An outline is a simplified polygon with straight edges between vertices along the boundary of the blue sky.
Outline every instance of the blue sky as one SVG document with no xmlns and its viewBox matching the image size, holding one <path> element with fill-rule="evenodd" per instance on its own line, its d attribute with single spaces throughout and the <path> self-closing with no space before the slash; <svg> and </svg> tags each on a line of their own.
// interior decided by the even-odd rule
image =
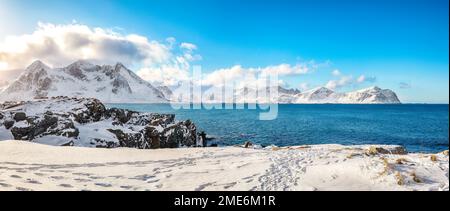
<svg viewBox="0 0 450 211">
<path fill-rule="evenodd" d="M 36 27 L 37 22 L 60 24 L 70 23 L 74 20 L 92 27 L 113 28 L 123 33 L 130 33 L 142 35 L 154 40 L 163 41 L 168 37 L 174 37 L 179 41 L 193 43 L 198 47 L 197 53 L 201 55 L 202 60 L 194 62 L 208 71 L 239 65 L 246 67 L 262 67 L 284 63 L 293 64 L 315 60 L 317 64 L 323 64 L 314 73 L 283 78 L 286 83 L 295 89 L 301 84 L 307 84 L 311 87 L 323 85 L 337 77 L 330 73 L 337 68 L 343 76 L 352 76 L 356 78 L 362 75 L 374 79 L 364 83 L 341 87 L 344 91 L 376 85 L 396 91 L 405 102 L 423 102 L 448 103 L 449 95 L 449 23 L 448 0 L 339 0 L 243 0 L 155 0 L 149 1 L 127 0 L 83 0 L 71 1 L 49 0 L 0 0 L 0 40 L 9 35 L 17 35 L 31 33 Z"/>
</svg>

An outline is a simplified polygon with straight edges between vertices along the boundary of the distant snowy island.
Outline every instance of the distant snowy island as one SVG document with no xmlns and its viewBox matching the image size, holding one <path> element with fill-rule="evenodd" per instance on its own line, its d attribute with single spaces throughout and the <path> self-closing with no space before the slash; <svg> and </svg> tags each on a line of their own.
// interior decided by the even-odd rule
<svg viewBox="0 0 450 211">
<path fill-rule="evenodd" d="M 10 83 L 2 82 L 0 92 L 0 101 L 19 101 L 61 96 L 89 98 L 95 98 L 100 100 L 105 103 L 170 103 L 174 97 L 172 96 L 174 87 L 160 86 L 154 85 L 144 80 L 120 63 L 113 65 L 95 65 L 85 61 L 78 61 L 66 67 L 58 68 L 51 68 L 40 61 L 36 61 L 24 70 L 18 78 Z M 277 96 L 271 97 L 270 103 L 293 104 L 399 104 L 401 103 L 396 94 L 391 90 L 373 87 L 353 92 L 345 93 L 338 93 L 325 87 L 321 87 L 302 92 L 295 89 L 286 89 L 282 87 L 272 87 L 262 91 L 272 93 L 276 89 Z M 253 94 L 261 91 L 245 87 L 246 88 L 236 89 L 234 95 L 233 99 L 215 100 L 210 96 L 204 97 L 201 102 L 206 103 L 228 103 L 232 102 L 239 103 L 254 102 L 267 103 L 267 100 L 256 97 L 248 97 Z"/>
</svg>

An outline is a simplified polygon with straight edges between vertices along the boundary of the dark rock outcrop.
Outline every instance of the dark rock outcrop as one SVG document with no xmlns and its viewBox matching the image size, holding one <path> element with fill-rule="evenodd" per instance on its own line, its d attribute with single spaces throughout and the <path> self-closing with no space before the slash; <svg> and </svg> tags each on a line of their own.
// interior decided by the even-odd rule
<svg viewBox="0 0 450 211">
<path fill-rule="evenodd" d="M 13 118 L 14 118 L 15 121 L 18 122 L 26 120 L 27 117 L 25 113 L 23 112 L 17 112 L 19 113 L 15 113 Z"/>
<path fill-rule="evenodd" d="M 98 99 L 84 98 L 54 97 L 49 99 L 44 99 L 26 102 L 22 102 L 18 104 L 8 103 L 0 104 L 0 127 L 4 127 L 11 132 L 12 136 L 17 140 L 39 141 L 47 137 L 57 140 L 63 140 L 63 142 L 58 142 L 58 145 L 65 146 L 84 146 L 102 148 L 106 148 L 125 147 L 143 149 L 174 148 L 182 146 L 192 147 L 197 145 L 197 127 L 190 121 L 176 121 L 174 115 L 143 113 L 122 109 L 113 108 L 107 109 Z M 26 112 L 28 107 L 32 107 L 38 111 L 38 113 Z M 5 110 L 6 106 L 10 109 Z"/>
<path fill-rule="evenodd" d="M 3 123 L 4 127 L 8 130 L 13 126 L 14 126 L 14 123 L 16 123 L 12 120 L 5 120 Z"/>
</svg>

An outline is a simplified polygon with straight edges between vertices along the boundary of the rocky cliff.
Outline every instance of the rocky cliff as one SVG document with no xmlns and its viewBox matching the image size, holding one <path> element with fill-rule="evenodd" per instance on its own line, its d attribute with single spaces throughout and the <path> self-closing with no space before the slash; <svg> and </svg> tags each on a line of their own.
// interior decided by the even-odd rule
<svg viewBox="0 0 450 211">
<path fill-rule="evenodd" d="M 186 146 L 195 146 L 197 142 L 197 128 L 191 121 L 176 121 L 174 115 L 169 115 L 145 113 L 141 113 L 128 110 L 113 108 L 106 108 L 98 99 L 89 98 L 51 97 L 53 98 L 29 101 L 15 102 L 6 102 L 0 105 L 0 140 L 25 140 L 38 143 L 60 146 L 75 146 L 105 148 L 126 147 L 144 149 L 171 148 Z"/>
</svg>

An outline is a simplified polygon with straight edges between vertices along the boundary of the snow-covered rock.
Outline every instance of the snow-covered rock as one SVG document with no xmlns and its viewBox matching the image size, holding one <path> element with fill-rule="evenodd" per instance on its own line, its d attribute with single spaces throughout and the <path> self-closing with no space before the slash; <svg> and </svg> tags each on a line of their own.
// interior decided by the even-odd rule
<svg viewBox="0 0 450 211">
<path fill-rule="evenodd" d="M 40 61 L 37 61 L 32 64 L 22 73 L 18 79 L 8 85 L 0 94 L 0 101 L 18 101 L 60 96 L 95 98 L 107 103 L 164 103 L 168 101 L 162 92 L 147 82 L 142 79 L 123 65 L 119 63 L 113 66 L 107 65 L 100 66 L 91 64 L 84 61 L 78 61 L 64 68 L 51 68 Z"/>
<path fill-rule="evenodd" d="M 374 87 L 353 92 L 345 93 L 338 93 L 330 89 L 323 87 L 318 88 L 296 95 L 297 99 L 294 103 L 311 103 L 315 104 L 319 103 L 350 104 L 400 104 L 401 102 L 393 91 L 386 89 L 382 89 L 378 87 Z"/>
<path fill-rule="evenodd" d="M 143 113 L 114 108 L 108 109 L 97 99 L 85 98 L 52 97 L 54 98 L 16 102 L 7 102 L 0 105 L 0 140 L 25 140 L 49 145 L 64 146 L 100 147 L 104 148 L 127 147 L 143 149 L 156 148 L 174 148 L 182 146 L 195 146 L 197 142 L 196 126 L 190 121 L 177 122 L 174 115 L 167 115 Z"/>
</svg>

